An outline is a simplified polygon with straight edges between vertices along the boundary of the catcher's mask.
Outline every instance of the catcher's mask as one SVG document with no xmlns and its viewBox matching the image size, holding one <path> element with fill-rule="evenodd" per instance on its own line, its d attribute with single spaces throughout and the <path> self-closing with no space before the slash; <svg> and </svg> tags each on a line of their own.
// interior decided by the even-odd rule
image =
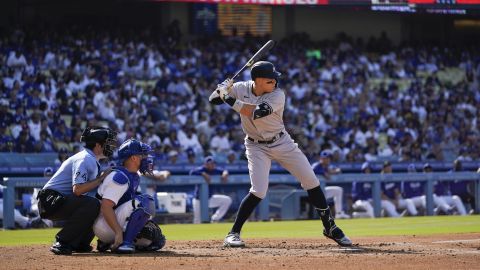
<svg viewBox="0 0 480 270">
<path fill-rule="evenodd" d="M 142 158 L 139 170 L 142 174 L 153 174 L 153 165 L 152 148 L 147 144 L 139 141 L 135 139 L 129 139 L 123 143 L 119 148 L 118 153 L 118 158 L 122 163 L 131 156 L 138 155 L 142 156 Z"/>
<path fill-rule="evenodd" d="M 115 148 L 117 144 L 117 133 L 111 129 L 106 127 L 86 127 L 83 132 L 80 139 L 81 142 L 85 142 L 88 148 L 94 147 L 97 142 L 103 147 L 103 154 L 107 157 L 111 157 Z"/>
</svg>

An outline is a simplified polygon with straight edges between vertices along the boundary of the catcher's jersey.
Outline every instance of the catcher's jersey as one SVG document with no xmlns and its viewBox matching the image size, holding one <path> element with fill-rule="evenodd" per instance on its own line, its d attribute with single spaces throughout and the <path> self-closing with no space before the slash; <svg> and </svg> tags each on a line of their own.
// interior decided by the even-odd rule
<svg viewBox="0 0 480 270">
<path fill-rule="evenodd" d="M 253 93 L 253 81 L 235 82 L 229 95 L 235 98 L 247 103 L 259 105 L 259 104 L 264 103 L 268 104 L 272 110 L 271 115 L 256 119 L 240 114 L 243 131 L 250 137 L 256 140 L 268 140 L 285 130 L 283 119 L 283 115 L 285 100 L 285 92 L 277 87 L 273 92 L 264 94 L 260 96 L 255 96 Z"/>
<path fill-rule="evenodd" d="M 84 149 L 63 162 L 57 171 L 46 184 L 42 189 L 53 189 L 65 195 L 69 195 L 73 194 L 73 186 L 77 184 L 83 184 L 96 178 L 100 171 L 100 166 L 96 159 L 96 157 L 90 149 Z M 95 191 L 92 191 L 87 194 L 94 197 Z"/>
<path fill-rule="evenodd" d="M 97 193 L 98 197 L 108 199 L 115 203 L 115 207 L 131 200 L 135 197 L 136 191 L 139 185 L 140 178 L 137 172 L 134 173 L 130 172 L 123 167 L 115 167 L 113 171 L 108 175 L 105 178 L 102 184 L 98 188 Z"/>
</svg>

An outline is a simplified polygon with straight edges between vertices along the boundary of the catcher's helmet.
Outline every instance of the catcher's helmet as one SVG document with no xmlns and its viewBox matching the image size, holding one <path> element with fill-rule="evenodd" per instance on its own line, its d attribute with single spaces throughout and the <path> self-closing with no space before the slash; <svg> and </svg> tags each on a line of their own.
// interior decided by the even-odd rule
<svg viewBox="0 0 480 270">
<path fill-rule="evenodd" d="M 144 174 L 149 172 L 151 173 L 153 169 L 153 160 L 149 155 L 153 152 L 151 147 L 147 144 L 139 141 L 135 139 L 129 139 L 123 143 L 119 148 L 118 153 L 118 157 L 122 162 L 134 155 L 141 155 L 145 157 L 142 159 L 139 171 Z"/>
<path fill-rule="evenodd" d="M 268 78 L 278 80 L 281 74 L 282 73 L 280 73 L 276 71 L 274 66 L 271 62 L 265 61 L 261 61 L 254 63 L 251 69 L 251 76 L 253 81 L 257 78 Z"/>
<path fill-rule="evenodd" d="M 95 143 L 99 143 L 104 148 L 103 153 L 106 157 L 112 156 L 113 152 L 116 147 L 117 137 L 116 139 L 117 133 L 109 128 L 103 127 L 88 127 L 84 129 L 84 130 L 79 141 L 84 142 L 88 145 L 95 145 Z"/>
</svg>

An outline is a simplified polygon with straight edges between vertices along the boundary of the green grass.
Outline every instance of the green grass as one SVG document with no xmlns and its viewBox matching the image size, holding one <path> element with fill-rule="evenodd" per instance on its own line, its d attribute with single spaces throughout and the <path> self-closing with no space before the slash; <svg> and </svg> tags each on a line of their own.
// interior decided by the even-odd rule
<svg viewBox="0 0 480 270">
<path fill-rule="evenodd" d="M 370 236 L 403 235 L 420 235 L 461 233 L 480 232 L 480 216 L 462 216 L 409 217 L 396 219 L 392 218 L 337 220 L 337 224 L 351 237 Z M 320 220 L 310 220 L 306 221 L 286 221 L 264 222 L 246 222 L 242 234 L 243 238 L 308 238 L 323 237 L 321 233 L 322 227 Z M 160 225 L 168 240 L 201 240 L 222 239 L 231 227 L 232 223 L 221 223 L 217 224 L 180 224 Z M 0 246 L 15 245 L 48 244 L 52 242 L 59 228 L 51 229 L 0 231 Z"/>
</svg>

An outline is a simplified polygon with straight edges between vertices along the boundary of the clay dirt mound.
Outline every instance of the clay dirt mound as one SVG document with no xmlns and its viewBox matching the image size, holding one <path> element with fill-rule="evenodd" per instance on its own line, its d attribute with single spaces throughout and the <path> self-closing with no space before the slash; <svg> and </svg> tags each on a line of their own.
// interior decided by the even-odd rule
<svg viewBox="0 0 480 270">
<path fill-rule="evenodd" d="M 330 240 L 322 238 L 310 239 L 245 239 L 247 247 L 242 249 L 222 248 L 222 239 L 215 241 L 167 241 L 167 245 L 162 251 L 151 253 L 139 253 L 131 255 L 122 255 L 95 252 L 84 254 L 74 254 L 70 256 L 58 256 L 51 253 L 48 245 L 19 246 L 11 247 L 0 247 L 0 269 L 43 269 L 47 270 L 62 269 L 107 269 L 111 270 L 130 269 L 242 269 L 256 270 L 273 269 L 277 270 L 286 269 L 433 269 L 480 269 L 480 233 L 424 236 L 365 237 L 352 239 L 356 244 L 350 248 L 341 248 Z"/>
</svg>

